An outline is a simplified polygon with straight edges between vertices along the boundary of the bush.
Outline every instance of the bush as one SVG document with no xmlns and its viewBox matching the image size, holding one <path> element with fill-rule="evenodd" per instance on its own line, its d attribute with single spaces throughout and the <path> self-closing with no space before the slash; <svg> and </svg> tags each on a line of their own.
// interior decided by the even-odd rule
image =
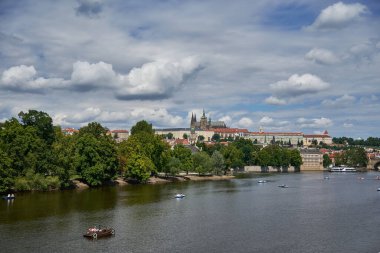
<svg viewBox="0 0 380 253">
<path fill-rule="evenodd" d="M 27 179 L 25 178 L 16 178 L 15 181 L 15 190 L 18 191 L 30 191 L 31 189 L 31 188 Z"/>
</svg>

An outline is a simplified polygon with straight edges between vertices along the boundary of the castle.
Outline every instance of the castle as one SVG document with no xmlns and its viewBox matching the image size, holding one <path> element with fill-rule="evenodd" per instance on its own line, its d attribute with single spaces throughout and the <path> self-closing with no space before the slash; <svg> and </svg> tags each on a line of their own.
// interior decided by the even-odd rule
<svg viewBox="0 0 380 253">
<path fill-rule="evenodd" d="M 219 128 L 227 128 L 226 124 L 222 121 L 211 121 L 211 116 L 208 120 L 206 116 L 205 117 L 205 112 L 203 109 L 203 114 L 199 122 L 197 122 L 196 114 L 194 114 L 192 113 L 190 125 L 190 129 L 194 131 L 195 130 L 209 130 Z"/>
</svg>

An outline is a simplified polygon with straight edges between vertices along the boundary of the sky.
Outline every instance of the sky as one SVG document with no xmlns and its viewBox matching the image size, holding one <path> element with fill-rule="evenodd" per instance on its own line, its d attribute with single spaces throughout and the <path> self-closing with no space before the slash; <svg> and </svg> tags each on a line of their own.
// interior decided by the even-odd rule
<svg viewBox="0 0 380 253">
<path fill-rule="evenodd" d="M 156 128 L 189 127 L 191 114 L 195 112 L 199 120 L 203 109 L 211 120 L 224 120 L 229 127 L 245 128 L 257 132 L 261 126 L 265 131 L 284 132 L 322 133 L 326 129 L 332 137 L 348 136 L 355 138 L 380 137 L 380 1 L 374 0 L 357 1 L 261 0 L 207 0 L 68 0 L 64 1 L 46 0 L 0 0 L 0 122 L 15 117 L 19 112 L 31 109 L 47 112 L 52 118 L 55 125 L 78 128 L 95 121 L 110 129 L 128 129 L 141 120 L 147 120 Z"/>
</svg>

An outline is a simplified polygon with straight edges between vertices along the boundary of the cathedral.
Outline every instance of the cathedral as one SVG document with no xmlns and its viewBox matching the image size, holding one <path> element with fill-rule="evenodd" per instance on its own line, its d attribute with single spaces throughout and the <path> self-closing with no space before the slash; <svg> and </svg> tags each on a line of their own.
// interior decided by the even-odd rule
<svg viewBox="0 0 380 253">
<path fill-rule="evenodd" d="M 203 109 L 203 114 L 199 122 L 197 122 L 196 114 L 192 114 L 190 125 L 191 130 L 209 130 L 219 128 L 227 128 L 226 124 L 222 121 L 211 121 L 211 118 L 207 119 L 207 118 Z"/>
</svg>

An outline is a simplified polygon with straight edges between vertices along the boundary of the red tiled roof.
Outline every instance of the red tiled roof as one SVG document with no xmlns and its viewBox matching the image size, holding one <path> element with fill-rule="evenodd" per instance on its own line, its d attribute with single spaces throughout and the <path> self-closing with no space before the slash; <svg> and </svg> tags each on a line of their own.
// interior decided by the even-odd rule
<svg viewBox="0 0 380 253">
<path fill-rule="evenodd" d="M 247 133 L 248 131 L 247 129 L 231 128 L 219 128 L 212 130 L 217 133 Z"/>
<path fill-rule="evenodd" d="M 112 133 L 129 133 L 129 131 L 127 130 L 111 130 Z"/>
<path fill-rule="evenodd" d="M 61 130 L 64 132 L 70 133 L 79 132 L 79 130 L 72 128 L 66 128 Z"/>
<path fill-rule="evenodd" d="M 304 134 L 301 132 L 250 132 L 250 134 L 255 135 L 276 135 L 297 136 L 301 136 Z"/>
<path fill-rule="evenodd" d="M 176 145 L 179 144 L 185 145 L 189 145 L 189 143 L 188 139 L 175 139 L 175 143 Z"/>
</svg>

